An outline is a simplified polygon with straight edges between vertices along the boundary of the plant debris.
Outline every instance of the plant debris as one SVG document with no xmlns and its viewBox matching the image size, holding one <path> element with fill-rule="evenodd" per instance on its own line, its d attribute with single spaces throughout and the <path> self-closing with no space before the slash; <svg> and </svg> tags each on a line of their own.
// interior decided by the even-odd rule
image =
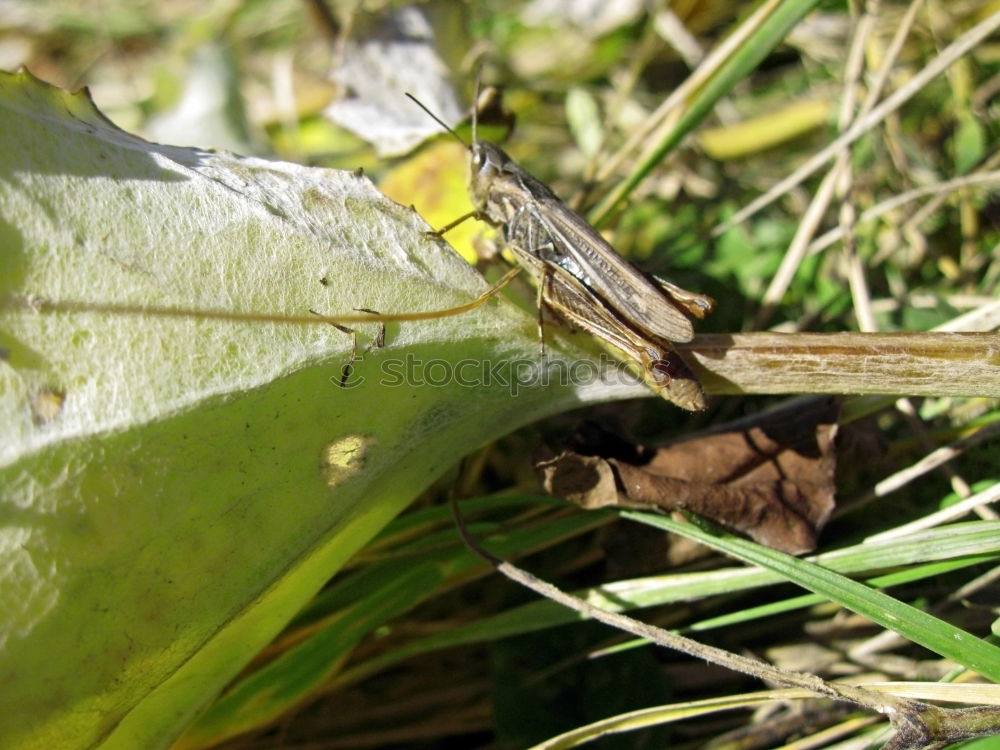
<svg viewBox="0 0 1000 750">
<path fill-rule="evenodd" d="M 835 439 L 839 404 L 835 398 L 811 398 L 682 442 L 654 449 L 633 446 L 597 428 L 578 436 L 574 448 L 537 463 L 546 491 L 588 509 L 614 507 L 670 512 L 678 510 L 689 511 L 711 519 L 762 544 L 796 555 L 815 549 L 817 535 L 834 508 Z"/>
</svg>

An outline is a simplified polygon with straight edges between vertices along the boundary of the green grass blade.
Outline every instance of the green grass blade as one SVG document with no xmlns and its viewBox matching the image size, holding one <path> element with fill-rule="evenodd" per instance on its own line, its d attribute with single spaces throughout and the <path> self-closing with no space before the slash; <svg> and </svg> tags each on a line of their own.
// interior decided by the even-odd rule
<svg viewBox="0 0 1000 750">
<path fill-rule="evenodd" d="M 880 544 L 862 544 L 816 557 L 824 567 L 844 573 L 856 574 L 931 561 L 954 560 L 956 565 L 967 565 L 966 559 L 984 556 L 994 560 L 1000 553 L 1000 522 L 975 522 L 955 525 L 946 530 L 936 529 Z M 611 611 L 626 611 L 670 603 L 695 600 L 718 594 L 731 594 L 781 582 L 785 579 L 775 571 L 746 568 L 733 568 L 724 570 L 648 577 L 608 583 L 576 594 Z M 546 600 L 539 600 L 501 612 L 492 617 L 403 645 L 374 659 L 357 665 L 339 675 L 338 681 L 351 682 L 410 657 L 440 649 L 512 636 L 566 624 L 580 619 L 580 615 Z M 488 546 L 502 557 L 505 553 L 496 542 L 489 541 Z M 890 583 L 898 582 L 897 578 L 890 578 Z M 906 575 L 901 571 L 893 575 Z"/>
<path fill-rule="evenodd" d="M 719 536 L 695 524 L 679 522 L 661 516 L 627 511 L 622 513 L 624 517 L 696 540 L 712 548 L 748 563 L 773 571 L 782 577 L 860 614 L 901 635 L 994 681 L 1000 681 L 1000 649 L 965 631 L 854 580 L 845 577 L 823 566 L 732 536 Z"/>
<path fill-rule="evenodd" d="M 738 84 L 746 79 L 749 74 L 785 37 L 802 18 L 817 5 L 817 0 L 787 0 L 777 7 L 739 50 L 721 65 L 716 73 L 697 94 L 676 124 L 653 151 L 648 154 L 613 192 L 594 208 L 589 217 L 594 225 L 600 225 L 610 214 L 685 136 L 706 117 L 717 102 Z"/>
</svg>

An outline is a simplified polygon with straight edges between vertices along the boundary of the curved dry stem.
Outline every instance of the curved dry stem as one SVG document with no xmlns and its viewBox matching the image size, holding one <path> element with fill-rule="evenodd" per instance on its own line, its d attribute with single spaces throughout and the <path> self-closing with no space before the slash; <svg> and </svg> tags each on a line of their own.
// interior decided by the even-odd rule
<svg viewBox="0 0 1000 750">
<path fill-rule="evenodd" d="M 944 709 L 914 700 L 859 686 L 827 681 L 813 674 L 783 670 L 768 663 L 701 643 L 685 636 L 653 626 L 623 614 L 608 611 L 570 594 L 522 569 L 495 556 L 483 547 L 469 533 L 459 509 L 457 495 L 453 493 L 451 499 L 453 516 L 462 540 L 472 552 L 486 561 L 504 576 L 544 597 L 593 619 L 656 644 L 783 687 L 803 689 L 814 695 L 852 704 L 886 716 L 894 726 L 894 735 L 885 747 L 896 749 L 933 747 L 941 743 L 994 734 L 1000 729 L 1000 708 L 990 706 L 956 709 Z"/>
<path fill-rule="evenodd" d="M 673 345 L 685 355 L 709 395 L 792 394 L 846 394 L 981 397 L 1000 397 L 1000 334 L 936 332 L 908 333 L 844 333 L 824 334 L 759 332 L 755 333 L 697 335 L 691 342 Z M 193 317 L 238 322 L 257 321 L 301 325 L 336 323 L 427 320 L 461 314 L 482 304 L 503 288 L 520 269 L 515 267 L 476 299 L 462 305 L 441 310 L 404 313 L 325 316 L 295 316 L 152 307 L 139 307 L 86 302 L 0 297 L 0 309 L 29 309 L 39 313 L 93 312 L 114 315 L 143 315 L 153 317 Z"/>
</svg>

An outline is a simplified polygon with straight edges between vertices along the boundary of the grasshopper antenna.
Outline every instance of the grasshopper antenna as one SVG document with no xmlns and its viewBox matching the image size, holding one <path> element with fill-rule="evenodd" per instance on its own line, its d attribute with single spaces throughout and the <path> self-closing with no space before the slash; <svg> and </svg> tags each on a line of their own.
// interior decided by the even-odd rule
<svg viewBox="0 0 1000 750">
<path fill-rule="evenodd" d="M 420 107 L 427 114 L 445 130 L 461 143 L 467 150 L 469 147 L 456 132 L 450 127 L 440 118 L 414 96 L 408 92 L 404 94 Z M 473 114 L 473 138 L 475 141 L 475 114 Z"/>
<path fill-rule="evenodd" d="M 473 105 L 471 116 L 471 132 L 472 144 L 478 144 L 477 128 L 478 122 L 478 112 L 480 104 L 481 83 L 482 71 L 482 65 L 480 64 L 476 71 L 474 90 Z"/>
</svg>

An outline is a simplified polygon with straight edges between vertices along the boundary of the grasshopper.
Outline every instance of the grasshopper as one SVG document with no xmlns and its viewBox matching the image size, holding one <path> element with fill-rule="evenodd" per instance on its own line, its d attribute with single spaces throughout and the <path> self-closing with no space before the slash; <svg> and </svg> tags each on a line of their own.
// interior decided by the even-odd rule
<svg viewBox="0 0 1000 750">
<path fill-rule="evenodd" d="M 689 315 L 702 320 L 715 306 L 710 297 L 686 291 L 668 281 L 644 274 L 620 256 L 590 224 L 554 194 L 549 187 L 523 169 L 496 144 L 478 139 L 479 81 L 472 113 L 472 142 L 468 145 L 446 124 L 413 96 L 407 95 L 469 151 L 468 188 L 474 210 L 436 232 L 440 235 L 469 218 L 477 218 L 500 230 L 505 244 L 536 285 L 539 314 L 539 333 L 544 353 L 542 313 L 546 308 L 618 350 L 640 365 L 647 383 L 660 395 L 687 410 L 702 410 L 707 404 L 698 380 L 669 342 L 689 342 L 695 334 Z"/>
</svg>

